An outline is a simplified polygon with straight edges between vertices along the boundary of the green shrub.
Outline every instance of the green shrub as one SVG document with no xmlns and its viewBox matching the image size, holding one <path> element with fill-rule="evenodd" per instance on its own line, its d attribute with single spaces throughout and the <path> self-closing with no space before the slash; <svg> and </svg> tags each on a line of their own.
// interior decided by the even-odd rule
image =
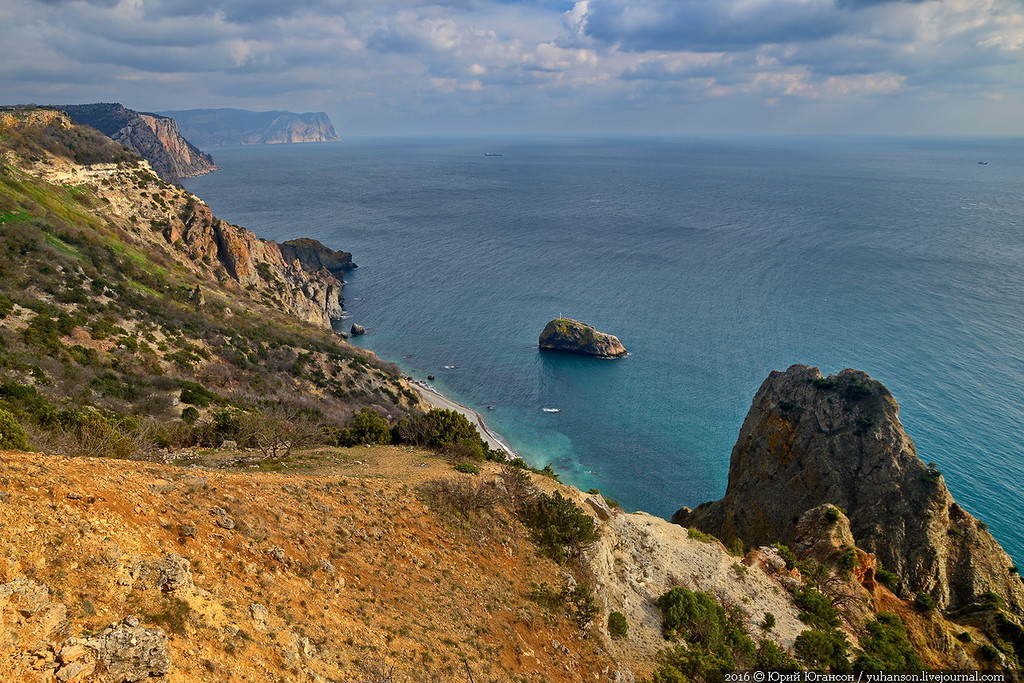
<svg viewBox="0 0 1024 683">
<path fill-rule="evenodd" d="M 799 671 L 801 668 L 797 661 L 773 641 L 768 639 L 763 639 L 759 642 L 756 655 L 755 668 L 759 670 L 777 671 L 784 672 L 792 672 Z"/>
<path fill-rule="evenodd" d="M 936 607 L 936 602 L 933 596 L 923 592 L 917 594 L 914 600 L 914 606 L 922 612 L 928 612 L 934 610 Z"/>
<path fill-rule="evenodd" d="M 194 424 L 199 417 L 199 411 L 194 406 L 186 406 L 182 411 L 181 416 L 183 421 L 189 424 Z"/>
<path fill-rule="evenodd" d="M 740 666 L 751 666 L 756 659 L 756 647 L 738 624 L 738 619 L 731 618 L 725 609 L 708 593 L 675 587 L 656 600 L 663 616 L 663 635 L 670 640 L 681 640 L 685 643 L 660 652 L 658 658 L 661 665 L 654 674 L 654 681 L 675 681 L 703 679 L 714 672 L 731 671 Z"/>
<path fill-rule="evenodd" d="M 615 610 L 608 615 L 608 629 L 609 633 L 613 639 L 622 639 L 628 637 L 628 623 L 625 615 Z"/>
<path fill-rule="evenodd" d="M 385 445 L 391 443 L 391 430 L 388 421 L 375 410 L 369 407 L 363 407 L 359 413 L 354 416 L 349 426 L 351 437 L 355 444 L 380 444 Z"/>
<path fill-rule="evenodd" d="M 729 553 L 735 556 L 743 557 L 745 553 L 745 548 L 742 539 L 737 537 L 731 541 L 728 547 Z"/>
<path fill-rule="evenodd" d="M 838 626 L 839 622 L 838 612 L 829 599 L 819 591 L 811 587 L 806 587 L 796 591 L 794 595 L 794 602 L 801 610 L 800 619 L 812 626 L 824 628 Z"/>
<path fill-rule="evenodd" d="M 851 669 L 847 654 L 849 644 L 845 635 L 837 630 L 833 629 L 817 629 L 803 631 L 797 638 L 794 644 L 794 648 L 798 657 L 812 669 L 828 669 L 834 672 L 847 672 Z"/>
<path fill-rule="evenodd" d="M 713 535 L 705 533 L 696 528 L 690 527 L 687 531 L 688 537 L 692 539 L 707 543 L 713 543 L 715 544 L 720 543 L 719 539 Z"/>
<path fill-rule="evenodd" d="M 897 574 L 880 566 L 876 570 L 875 575 L 877 579 L 894 593 L 898 595 L 902 595 L 904 590 L 904 586 L 902 578 Z"/>
<path fill-rule="evenodd" d="M 855 548 L 849 546 L 844 548 L 837 561 L 837 568 L 847 576 L 852 571 L 856 564 L 856 552 Z"/>
<path fill-rule="evenodd" d="M 459 472 L 477 475 L 481 472 L 480 468 L 470 463 L 462 462 L 454 465 L 454 469 Z"/>
<path fill-rule="evenodd" d="M 786 563 L 786 568 L 791 570 L 797 566 L 798 562 L 796 555 L 789 547 L 783 544 L 777 544 L 776 548 L 781 559 L 783 559 Z"/>
<path fill-rule="evenodd" d="M 528 596 L 532 600 L 550 612 L 566 612 L 575 624 L 581 628 L 585 628 L 599 612 L 589 584 L 585 582 L 579 582 L 574 584 L 566 583 L 560 590 L 556 590 L 545 581 L 539 585 L 534 584 Z"/>
<path fill-rule="evenodd" d="M 29 449 L 25 432 L 21 425 L 12 413 L 6 410 L 0 409 L 0 449 L 24 451 Z"/>
<path fill-rule="evenodd" d="M 923 664 L 909 642 L 904 625 L 897 615 L 887 612 L 879 612 L 874 620 L 866 624 L 867 635 L 860 638 L 860 646 L 864 652 L 854 660 L 854 669 L 864 671 L 915 671 L 920 669 Z"/>
<path fill-rule="evenodd" d="M 840 510 L 834 506 L 829 506 L 825 511 L 824 515 L 827 521 L 834 523 L 838 521 L 840 517 Z"/>
<path fill-rule="evenodd" d="M 182 380 L 177 380 L 181 390 L 179 401 L 199 407 L 207 407 L 213 403 L 222 401 L 220 396 L 199 384 L 194 382 Z"/>
<path fill-rule="evenodd" d="M 564 497 L 557 491 L 552 495 L 540 494 L 523 503 L 518 513 L 519 519 L 531 530 L 531 539 L 540 547 L 541 552 L 560 564 L 579 555 L 586 545 L 597 540 L 599 533 L 593 519 L 582 511 L 572 500 Z"/>
<path fill-rule="evenodd" d="M 769 612 L 765 612 L 764 617 L 761 623 L 762 629 L 766 631 L 771 630 L 776 624 L 776 618 L 774 614 Z"/>
</svg>

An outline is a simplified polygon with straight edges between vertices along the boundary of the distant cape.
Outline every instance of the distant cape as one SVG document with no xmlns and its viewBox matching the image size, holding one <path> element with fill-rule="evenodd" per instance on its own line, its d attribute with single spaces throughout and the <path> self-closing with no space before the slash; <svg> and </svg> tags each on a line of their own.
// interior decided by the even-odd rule
<svg viewBox="0 0 1024 683">
<path fill-rule="evenodd" d="M 175 119 L 184 137 L 203 147 L 229 145 L 273 144 L 336 141 L 340 139 L 328 115 L 322 112 L 295 113 L 286 111 L 257 111 L 223 108 L 164 111 L 160 114 Z"/>
</svg>

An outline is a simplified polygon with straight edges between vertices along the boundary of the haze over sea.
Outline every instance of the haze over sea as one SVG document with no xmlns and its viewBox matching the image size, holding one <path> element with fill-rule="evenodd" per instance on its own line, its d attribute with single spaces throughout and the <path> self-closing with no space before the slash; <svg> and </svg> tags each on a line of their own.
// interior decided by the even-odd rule
<svg viewBox="0 0 1024 683">
<path fill-rule="evenodd" d="M 352 253 L 360 268 L 348 276 L 345 327 L 357 321 L 371 332 L 357 341 L 419 378 L 436 374 L 436 388 L 480 411 L 493 428 L 533 465 L 553 464 L 564 480 L 661 516 L 724 494 L 732 445 L 755 392 L 769 372 L 798 362 L 819 366 L 826 375 L 852 366 L 885 383 L 901 404 L 901 417 L 923 460 L 937 463 L 958 502 L 985 521 L 1010 554 L 1024 561 L 1024 531 L 1019 524 L 1024 474 L 1024 139 L 1000 139 L 494 138 L 478 140 L 361 140 L 334 144 L 217 148 L 213 154 L 222 171 L 185 182 L 221 217 L 275 241 L 307 236 Z M 537 336 L 549 318 L 571 316 L 618 336 L 632 354 L 614 361 L 538 352 Z"/>
</svg>

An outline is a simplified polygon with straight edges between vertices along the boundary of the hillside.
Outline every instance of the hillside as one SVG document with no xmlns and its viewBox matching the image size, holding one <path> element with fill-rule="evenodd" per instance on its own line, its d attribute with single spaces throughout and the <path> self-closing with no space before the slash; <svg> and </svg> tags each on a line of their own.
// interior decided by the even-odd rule
<svg viewBox="0 0 1024 683">
<path fill-rule="evenodd" d="M 130 110 L 119 104 L 109 103 L 96 103 L 84 105 L 64 105 L 57 108 L 67 113 L 76 123 L 93 127 L 117 142 L 134 151 L 147 160 L 158 176 L 170 183 L 180 184 L 180 179 L 204 174 L 216 170 L 212 157 L 204 153 L 181 135 L 174 120 L 168 117 Z"/>
<path fill-rule="evenodd" d="M 725 669 L 823 670 L 1018 669 L 1024 650 L 1017 579 L 990 535 L 957 508 L 936 474 L 918 460 L 886 388 L 853 370 L 828 379 L 804 365 L 768 377 L 739 436 L 725 501 L 680 512 L 675 522 L 621 510 L 598 491 L 583 492 L 488 447 L 465 416 L 426 405 L 393 365 L 346 343 L 330 326 L 342 313 L 343 276 L 353 256 L 305 238 L 278 245 L 216 218 L 200 199 L 159 178 L 138 155 L 56 109 L 0 109 L 0 671 L 12 680 L 110 683 L 174 681 L 500 682 L 704 680 Z M 871 531 L 858 496 L 865 479 L 903 529 L 914 531 L 898 562 Z M 873 478 L 844 469 L 870 466 Z"/>
<path fill-rule="evenodd" d="M 223 108 L 164 111 L 161 115 L 173 118 L 188 139 L 203 147 L 227 145 L 277 144 L 336 141 L 340 139 L 327 114 L 320 112 L 297 113 L 285 111 L 255 111 Z"/>
<path fill-rule="evenodd" d="M 421 404 L 394 367 L 344 342 L 330 330 L 330 320 L 341 315 L 342 280 L 321 266 L 306 270 L 294 252 L 311 246 L 291 247 L 286 259 L 279 246 L 215 218 L 200 199 L 158 178 L 143 160 L 89 128 L 76 126 L 58 110 L 0 112 L 0 250 L 0 397 L 20 417 L 37 445 L 95 454 L 146 452 L 196 442 L 238 439 L 240 432 L 275 425 L 287 433 L 299 416 L 306 432 L 319 425 L 341 427 L 365 405 L 396 419 Z M 97 437 L 97 431 L 105 433 L 116 447 Z"/>
</svg>

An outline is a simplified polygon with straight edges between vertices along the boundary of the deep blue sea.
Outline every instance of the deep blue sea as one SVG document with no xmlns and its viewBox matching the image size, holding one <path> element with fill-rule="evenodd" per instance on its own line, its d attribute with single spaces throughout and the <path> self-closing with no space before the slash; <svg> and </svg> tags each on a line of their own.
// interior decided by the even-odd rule
<svg viewBox="0 0 1024 683">
<path fill-rule="evenodd" d="M 360 267 L 348 276 L 345 327 L 356 321 L 370 330 L 359 342 L 418 377 L 437 375 L 436 388 L 483 412 L 490 425 L 533 465 L 552 464 L 569 481 L 660 516 L 723 495 L 731 450 L 754 393 L 769 372 L 798 362 L 819 366 L 827 374 L 852 366 L 886 383 L 901 404 L 901 417 L 923 460 L 937 463 L 958 501 L 985 521 L 1011 554 L 1024 561 L 1020 506 L 1024 481 L 1024 139 L 1003 139 L 493 138 L 480 140 L 376 139 L 330 144 L 221 148 L 212 150 L 221 171 L 185 182 L 221 217 L 275 241 L 307 236 L 352 253 Z M 615 362 L 541 352 L 535 346 L 545 322 L 560 315 L 581 319 L 619 337 L 631 353 Z"/>
</svg>

